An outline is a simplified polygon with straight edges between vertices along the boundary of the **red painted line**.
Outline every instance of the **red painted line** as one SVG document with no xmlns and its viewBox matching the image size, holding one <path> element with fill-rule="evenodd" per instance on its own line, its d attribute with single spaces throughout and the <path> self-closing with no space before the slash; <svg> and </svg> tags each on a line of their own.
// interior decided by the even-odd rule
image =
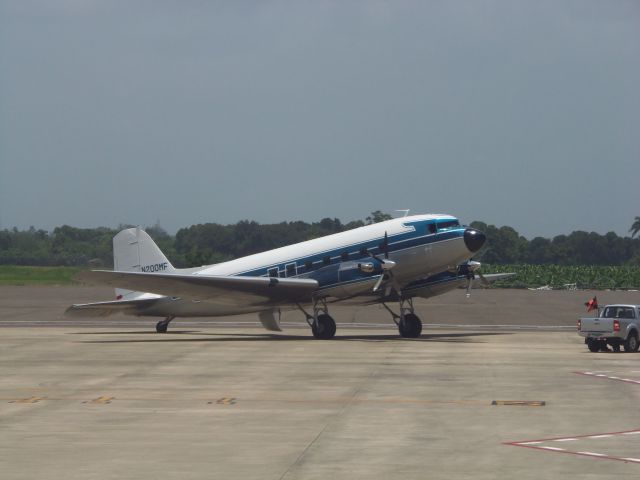
<svg viewBox="0 0 640 480">
<path fill-rule="evenodd" d="M 569 454 L 588 457 L 598 459 L 620 461 L 627 463 L 635 463 L 640 464 L 640 460 L 621 457 L 613 455 L 602 454 L 594 452 L 581 452 L 569 450 L 562 448 L 539 445 L 544 442 L 559 441 L 572 441 L 590 438 L 590 439 L 605 438 L 613 436 L 635 434 L 640 434 L 640 429 L 634 430 L 603 433 L 597 433 L 585 435 L 575 435 L 567 437 L 556 437 L 534 440 L 530 440 L 511 442 L 505 442 L 502 444 L 507 445 L 534 449 L 542 451 Z"/>
<path fill-rule="evenodd" d="M 545 442 L 550 442 L 554 441 L 567 442 L 582 439 L 591 439 L 606 438 L 614 436 L 625 435 L 640 434 L 640 429 L 601 433 L 595 433 L 584 435 L 574 435 L 566 437 L 553 437 L 541 439 L 530 440 L 511 442 L 503 442 L 503 445 L 516 446 L 550 452 L 568 454 L 593 458 L 595 459 L 621 461 L 622 462 L 640 464 L 640 459 L 636 458 L 622 457 L 611 455 L 601 454 L 596 452 L 576 451 L 569 450 L 562 448 L 539 445 Z M 640 380 L 635 380 L 591 372 L 585 371 L 574 371 L 575 374 L 596 378 L 619 381 L 626 383 L 640 384 Z"/>
<path fill-rule="evenodd" d="M 508 443 L 504 443 L 504 445 L 508 445 L 529 448 L 549 452 L 557 453 L 568 454 L 587 457 L 595 459 L 608 460 L 621 461 L 627 463 L 635 463 L 640 464 L 640 460 L 638 461 L 627 458 L 602 454 L 598 454 L 594 452 L 578 452 L 569 450 L 561 449 L 552 449 L 539 446 L 531 445 L 527 445 L 521 444 L 517 442 L 512 442 Z"/>
<path fill-rule="evenodd" d="M 640 380 L 637 380 L 625 378 L 621 378 L 616 376 L 612 376 L 590 372 L 576 371 L 572 373 L 576 374 L 596 378 L 609 380 L 620 381 L 625 383 L 640 384 Z"/>
<path fill-rule="evenodd" d="M 555 437 L 540 439 L 528 440 L 513 442 L 505 442 L 504 444 L 510 445 L 513 444 L 520 444 L 538 442 L 542 443 L 543 442 L 560 440 L 569 439 L 579 439 L 586 438 L 603 435 L 616 435 L 631 434 L 640 433 L 640 429 L 631 430 L 614 432 L 599 433 L 595 433 L 584 435 L 576 435 L 559 437 Z M 526 444 L 521 446 L 527 446 Z"/>
</svg>

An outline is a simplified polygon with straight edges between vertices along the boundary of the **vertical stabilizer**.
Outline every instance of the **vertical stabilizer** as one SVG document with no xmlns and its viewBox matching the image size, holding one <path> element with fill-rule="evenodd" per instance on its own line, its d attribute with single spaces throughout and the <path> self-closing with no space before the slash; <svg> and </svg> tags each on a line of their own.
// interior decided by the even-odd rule
<svg viewBox="0 0 640 480">
<path fill-rule="evenodd" d="M 173 266 L 148 234 L 138 227 L 123 230 L 113 237 L 114 271 L 157 273 L 169 273 L 176 270 Z M 121 299 L 130 299 L 141 295 L 141 292 L 135 292 L 128 290 L 120 289 L 116 289 L 116 298 Z"/>
</svg>

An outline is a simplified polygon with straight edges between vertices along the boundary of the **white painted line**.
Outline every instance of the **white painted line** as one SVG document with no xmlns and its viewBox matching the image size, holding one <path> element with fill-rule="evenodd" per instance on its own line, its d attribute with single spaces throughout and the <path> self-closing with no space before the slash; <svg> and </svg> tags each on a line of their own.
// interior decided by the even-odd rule
<svg viewBox="0 0 640 480">
<path fill-rule="evenodd" d="M 623 460 L 633 462 L 640 463 L 640 459 L 636 458 L 623 458 Z"/>
<path fill-rule="evenodd" d="M 631 432 L 627 432 L 621 433 L 624 435 L 635 435 L 640 434 L 640 431 L 629 431 Z"/>
<path fill-rule="evenodd" d="M 598 453 L 590 452 L 576 452 L 583 455 L 584 455 L 600 457 L 605 457 L 608 455 Z"/>
<path fill-rule="evenodd" d="M 557 442 L 563 442 L 579 440 L 576 438 L 561 438 L 563 439 L 559 439 L 553 440 Z"/>
<path fill-rule="evenodd" d="M 538 447 L 540 448 L 548 450 L 557 451 L 566 451 L 565 449 L 561 448 L 545 446 L 541 446 L 543 447 Z"/>
<path fill-rule="evenodd" d="M 598 435 L 585 437 L 588 438 L 592 439 L 605 438 L 609 438 L 613 436 L 612 434 L 606 434 L 602 435 Z"/>
<path fill-rule="evenodd" d="M 535 445 L 543 443 L 540 441 L 534 441 L 532 442 L 525 442 L 517 443 L 517 445 Z"/>
<path fill-rule="evenodd" d="M 555 330 L 574 330 L 576 326 L 554 325 L 530 325 L 502 324 L 440 324 L 434 323 L 436 324 L 428 324 L 428 328 L 454 328 L 475 329 L 473 328 L 490 329 L 494 328 L 503 329 L 507 329 L 524 330 L 528 329 L 535 330 L 544 330 L 548 329 Z"/>
</svg>

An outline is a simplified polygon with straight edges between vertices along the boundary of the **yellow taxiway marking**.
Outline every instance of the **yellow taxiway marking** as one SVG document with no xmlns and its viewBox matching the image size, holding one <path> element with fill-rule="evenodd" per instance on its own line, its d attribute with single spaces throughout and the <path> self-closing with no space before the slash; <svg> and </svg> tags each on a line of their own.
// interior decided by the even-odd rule
<svg viewBox="0 0 640 480">
<path fill-rule="evenodd" d="M 250 397 L 242 398 L 243 403 L 260 403 L 269 402 L 296 404 L 307 404 L 314 405 L 335 403 L 340 404 L 344 402 L 376 405 L 395 404 L 400 404 L 430 406 L 442 406 L 451 405 L 475 407 L 494 405 L 511 405 L 544 406 L 546 402 L 514 401 L 493 401 L 478 399 L 428 399 L 413 397 L 385 397 L 371 398 L 367 397 L 329 396 L 320 398 L 288 397 Z M 63 395 L 52 392 L 48 395 L 34 396 L 18 399 L 14 396 L 0 397 L 0 401 L 8 401 L 12 403 L 36 403 L 41 400 L 54 401 L 78 401 L 84 404 L 109 404 L 117 397 L 104 395 L 89 400 L 85 400 L 92 393 Z M 233 405 L 238 403 L 238 397 L 225 396 L 212 400 L 198 396 L 188 397 L 177 396 L 173 397 L 150 395 L 129 395 L 125 392 L 117 395 L 118 401 L 140 401 L 151 402 L 182 401 L 205 402 L 206 404 Z"/>
<path fill-rule="evenodd" d="M 216 404 L 225 405 L 232 405 L 236 403 L 236 398 L 234 397 L 222 397 L 216 401 Z"/>
<path fill-rule="evenodd" d="M 47 397 L 32 396 L 30 397 L 11 401 L 8 403 L 36 403 L 40 401 L 41 400 L 43 400 Z"/>
<path fill-rule="evenodd" d="M 85 403 L 96 404 L 109 404 L 116 397 L 110 396 L 101 396 Z"/>
</svg>

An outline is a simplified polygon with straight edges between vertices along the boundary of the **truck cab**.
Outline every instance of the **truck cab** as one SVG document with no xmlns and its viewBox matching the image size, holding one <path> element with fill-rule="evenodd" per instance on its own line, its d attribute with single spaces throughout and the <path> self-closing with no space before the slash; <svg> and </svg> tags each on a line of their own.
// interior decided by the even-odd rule
<svg viewBox="0 0 640 480">
<path fill-rule="evenodd" d="M 620 351 L 620 346 L 624 347 L 625 352 L 637 352 L 640 345 L 639 339 L 640 331 L 639 323 L 640 315 L 640 305 L 613 304 L 605 306 L 599 313 L 598 318 L 580 318 L 577 323 L 579 335 L 585 338 L 585 343 L 591 352 L 606 351 L 610 345 L 616 353 Z"/>
</svg>

